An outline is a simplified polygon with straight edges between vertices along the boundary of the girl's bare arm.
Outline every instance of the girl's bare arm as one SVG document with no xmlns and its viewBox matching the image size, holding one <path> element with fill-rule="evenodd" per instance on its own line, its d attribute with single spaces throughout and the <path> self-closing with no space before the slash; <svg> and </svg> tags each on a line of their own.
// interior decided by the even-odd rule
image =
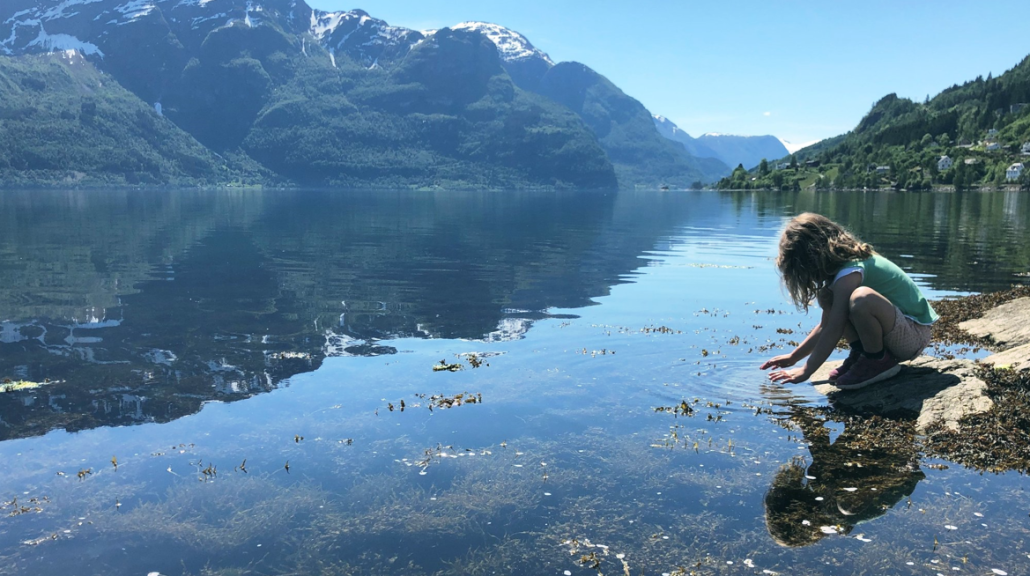
<svg viewBox="0 0 1030 576">
<path fill-rule="evenodd" d="M 832 287 L 832 304 L 824 309 L 820 324 L 799 348 L 811 346 L 807 362 L 803 367 L 792 370 L 782 370 L 771 373 L 769 377 L 772 381 L 795 383 L 808 380 L 825 361 L 833 351 L 843 334 L 848 319 L 851 293 L 861 284 L 862 277 L 857 274 L 850 274 L 837 281 Z"/>
</svg>

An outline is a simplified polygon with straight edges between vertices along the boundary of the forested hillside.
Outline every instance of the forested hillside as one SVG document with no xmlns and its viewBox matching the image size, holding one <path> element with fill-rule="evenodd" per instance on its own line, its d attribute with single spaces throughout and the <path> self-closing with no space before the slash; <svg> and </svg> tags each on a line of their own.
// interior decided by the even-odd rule
<svg viewBox="0 0 1030 576">
<path fill-rule="evenodd" d="M 56 184 L 152 184 L 205 185 L 219 183 L 244 183 L 267 180 L 268 176 L 251 163 L 218 156 L 136 97 L 100 73 L 76 51 L 14 58 L 0 56 L 0 181 L 11 185 Z"/>
<path fill-rule="evenodd" d="M 790 157 L 774 161 L 749 172 L 741 169 L 719 183 L 720 188 L 891 188 L 901 190 L 921 190 L 944 186 L 962 189 L 973 187 L 1030 186 L 1027 182 L 1029 171 L 1014 179 L 1010 167 L 1030 159 L 1023 146 L 1030 141 L 1030 55 L 999 77 L 983 77 L 952 87 L 921 103 L 889 94 L 876 103 L 853 131 L 800 150 L 792 163 Z M 776 170 L 777 164 L 788 164 L 787 170 Z"/>
</svg>

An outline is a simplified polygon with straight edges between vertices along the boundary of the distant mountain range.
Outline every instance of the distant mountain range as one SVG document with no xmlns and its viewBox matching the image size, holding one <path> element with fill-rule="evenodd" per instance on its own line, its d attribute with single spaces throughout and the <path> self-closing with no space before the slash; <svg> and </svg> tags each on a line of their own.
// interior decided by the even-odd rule
<svg viewBox="0 0 1030 576">
<path fill-rule="evenodd" d="M 716 158 L 726 165 L 734 167 L 740 165 L 747 169 L 757 166 L 763 158 L 769 160 L 777 159 L 791 152 L 782 140 L 774 136 L 742 136 L 718 134 L 707 134 L 694 138 L 674 124 L 671 120 L 662 116 L 654 115 L 653 120 L 660 133 L 668 139 L 681 144 L 691 155 L 701 158 Z"/>
<path fill-rule="evenodd" d="M 556 63 L 517 32 L 494 24 L 470 22 L 439 30 L 421 31 L 392 26 L 362 11 L 328 12 L 313 9 L 302 0 L 3 0 L 0 9 L 0 184 L 274 184 L 314 186 L 584 188 L 685 187 L 696 181 L 711 182 L 730 173 L 719 144 L 707 146 L 717 154 L 700 155 L 661 136 L 644 106 L 588 66 L 573 62 Z"/>
</svg>

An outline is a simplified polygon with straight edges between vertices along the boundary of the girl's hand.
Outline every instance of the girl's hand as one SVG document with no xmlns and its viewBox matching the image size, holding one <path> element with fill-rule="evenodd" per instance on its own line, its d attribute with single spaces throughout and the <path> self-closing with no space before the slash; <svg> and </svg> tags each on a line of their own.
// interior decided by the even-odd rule
<svg viewBox="0 0 1030 576">
<path fill-rule="evenodd" d="M 797 368 L 792 370 L 780 370 L 774 371 L 769 374 L 770 381 L 777 383 L 782 383 L 786 384 L 791 383 L 800 383 L 809 379 L 810 375 L 805 368 Z"/>
<path fill-rule="evenodd" d="M 798 362 L 793 358 L 792 354 L 783 355 L 777 356 L 767 361 L 761 365 L 760 369 L 765 370 L 771 368 L 786 368 L 794 365 Z"/>
</svg>

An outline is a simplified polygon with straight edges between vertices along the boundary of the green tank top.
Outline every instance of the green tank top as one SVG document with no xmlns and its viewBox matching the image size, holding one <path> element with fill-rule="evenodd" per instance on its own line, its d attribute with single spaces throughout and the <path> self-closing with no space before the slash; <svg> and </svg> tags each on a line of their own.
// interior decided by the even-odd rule
<svg viewBox="0 0 1030 576">
<path fill-rule="evenodd" d="M 901 310 L 904 315 L 923 325 L 933 324 L 938 318 L 938 316 L 913 280 L 900 268 L 888 259 L 875 253 L 873 256 L 864 260 L 848 262 L 834 278 L 834 283 L 841 277 L 858 269 L 863 275 L 862 284 L 878 292 Z"/>
</svg>

